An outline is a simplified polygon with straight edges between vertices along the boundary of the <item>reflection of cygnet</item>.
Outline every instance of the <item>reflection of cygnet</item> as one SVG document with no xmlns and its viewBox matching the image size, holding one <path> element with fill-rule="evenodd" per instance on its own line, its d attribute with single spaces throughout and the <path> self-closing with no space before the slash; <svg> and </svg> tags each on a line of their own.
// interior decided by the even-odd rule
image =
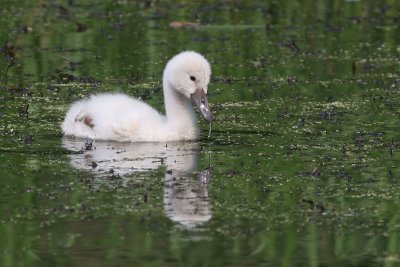
<svg viewBox="0 0 400 267">
<path fill-rule="evenodd" d="M 75 152 L 68 155 L 72 166 L 77 169 L 81 169 L 91 171 L 101 176 L 109 175 L 111 169 L 115 175 L 125 176 L 132 173 L 154 170 L 163 165 L 166 166 L 164 189 L 164 208 L 167 215 L 171 220 L 178 223 L 186 228 L 192 228 L 210 220 L 212 216 L 208 196 L 208 185 L 211 175 L 211 170 L 207 169 L 197 174 L 197 178 L 194 180 L 194 173 L 197 165 L 199 152 L 198 143 L 188 142 L 146 143 L 96 142 L 92 144 L 90 142 L 86 144 L 82 139 L 77 139 L 65 137 L 62 142 L 62 146 L 67 149 Z"/>
<path fill-rule="evenodd" d="M 179 171 L 167 171 L 165 175 L 164 196 L 164 208 L 166 213 L 171 220 L 179 223 L 186 228 L 192 228 L 202 224 L 210 220 L 211 218 L 211 214 L 208 196 L 208 182 L 211 176 L 211 169 L 207 168 L 198 174 L 196 179 Z"/>
<path fill-rule="evenodd" d="M 135 172 L 154 170 L 163 165 L 167 165 L 167 168 L 189 172 L 193 172 L 197 166 L 198 143 L 187 142 L 149 143 L 125 143 L 109 141 L 96 142 L 91 145 L 90 149 L 85 149 L 85 142 L 80 139 L 76 139 L 68 137 L 64 137 L 62 144 L 64 148 L 77 153 L 68 154 L 72 166 L 77 169 L 82 169 L 89 170 L 101 174 L 105 174 L 111 170 L 116 173 L 122 176 Z"/>
</svg>

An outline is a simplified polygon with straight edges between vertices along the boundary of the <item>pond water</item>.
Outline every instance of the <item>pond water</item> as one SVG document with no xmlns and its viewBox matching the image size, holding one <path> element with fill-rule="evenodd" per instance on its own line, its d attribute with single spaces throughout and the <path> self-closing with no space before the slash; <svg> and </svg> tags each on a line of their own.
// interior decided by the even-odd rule
<svg viewBox="0 0 400 267">
<path fill-rule="evenodd" d="M 4 1 L 0 3 L 0 41 L 2 56 L 0 62 L 0 266 L 387 266 L 400 266 L 400 4 L 396 1 L 201 1 L 197 2 L 183 1 L 43 1 Z M 62 137 L 60 124 L 68 107 L 72 102 L 97 92 L 123 92 L 142 99 L 163 112 L 163 102 L 161 78 L 164 65 L 170 57 L 183 50 L 195 50 L 205 55 L 213 67 L 208 99 L 216 118 L 210 127 L 198 116 L 202 138 L 196 142 L 135 144 L 77 140 Z"/>
</svg>

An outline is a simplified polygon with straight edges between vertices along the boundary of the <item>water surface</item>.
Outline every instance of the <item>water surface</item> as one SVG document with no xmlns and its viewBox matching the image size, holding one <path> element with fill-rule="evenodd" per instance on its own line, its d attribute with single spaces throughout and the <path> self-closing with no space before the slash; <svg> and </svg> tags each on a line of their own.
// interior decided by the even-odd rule
<svg viewBox="0 0 400 267">
<path fill-rule="evenodd" d="M 0 61 L 0 261 L 2 266 L 336 266 L 399 266 L 400 139 L 399 130 L 400 55 L 399 4 L 395 1 L 273 1 L 262 3 L 258 1 L 145 2 L 85 1 L 29 1 L 0 3 L 0 42 L 3 57 Z M 163 68 L 169 57 L 183 50 L 197 50 L 210 60 L 213 70 L 209 100 L 216 117 L 208 138 L 208 125 L 199 118 L 202 135 L 199 141 L 187 143 L 133 144 L 66 139 L 61 136 L 60 124 L 68 107 L 72 102 L 97 92 L 123 92 L 142 99 L 163 112 L 161 78 Z"/>
</svg>

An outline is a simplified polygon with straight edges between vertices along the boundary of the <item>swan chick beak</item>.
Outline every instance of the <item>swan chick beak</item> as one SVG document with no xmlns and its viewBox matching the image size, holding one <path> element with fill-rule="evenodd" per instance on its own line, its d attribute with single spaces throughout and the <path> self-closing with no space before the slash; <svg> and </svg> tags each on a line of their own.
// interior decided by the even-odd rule
<svg viewBox="0 0 400 267">
<path fill-rule="evenodd" d="M 202 88 L 197 88 L 193 94 L 191 94 L 191 99 L 194 104 L 200 111 L 202 115 L 207 122 L 211 122 L 213 120 L 213 116 L 209 106 L 207 95 L 204 92 Z"/>
</svg>

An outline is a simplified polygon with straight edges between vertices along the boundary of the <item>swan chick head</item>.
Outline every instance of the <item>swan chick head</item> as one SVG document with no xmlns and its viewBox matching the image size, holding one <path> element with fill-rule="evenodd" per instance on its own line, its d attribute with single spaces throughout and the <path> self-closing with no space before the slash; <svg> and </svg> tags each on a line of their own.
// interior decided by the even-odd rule
<svg viewBox="0 0 400 267">
<path fill-rule="evenodd" d="M 176 55 L 168 62 L 164 72 L 164 78 L 169 85 L 176 91 L 187 98 L 192 100 L 193 103 L 200 111 L 205 120 L 209 121 L 209 122 L 213 120 L 213 116 L 210 109 L 207 96 L 208 85 L 210 80 L 211 70 L 209 62 L 199 53 L 192 51 L 185 51 Z"/>
</svg>

